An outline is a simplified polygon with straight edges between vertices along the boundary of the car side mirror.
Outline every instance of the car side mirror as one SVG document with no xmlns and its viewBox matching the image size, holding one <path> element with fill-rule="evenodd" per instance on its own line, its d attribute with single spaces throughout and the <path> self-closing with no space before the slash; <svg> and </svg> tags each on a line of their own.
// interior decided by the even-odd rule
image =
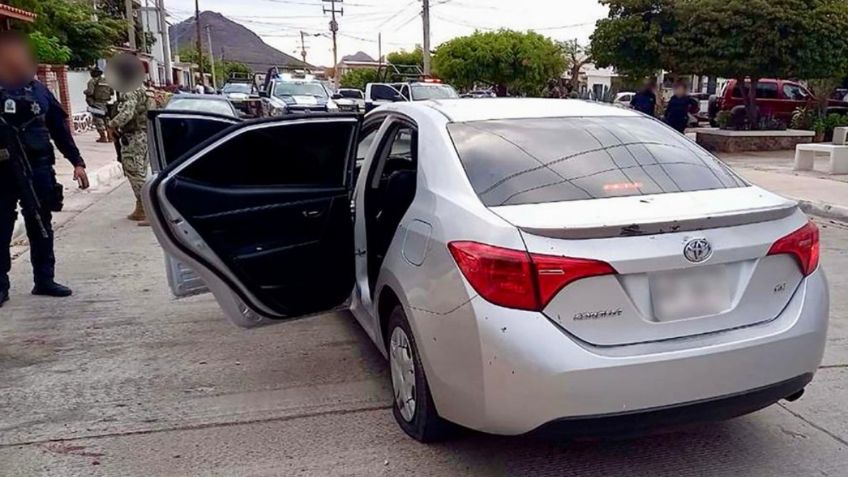
<svg viewBox="0 0 848 477">
<path fill-rule="evenodd" d="M 268 98 L 269 96 L 268 92 L 264 91 L 261 91 L 257 94 L 261 97 L 264 98 Z"/>
<path fill-rule="evenodd" d="M 406 100 L 404 96 L 400 94 L 397 94 L 392 97 L 392 101 L 397 102 L 401 102 L 406 101 Z"/>
<path fill-rule="evenodd" d="M 343 96 L 341 94 L 335 93 L 337 94 L 333 94 L 332 97 L 333 100 L 338 100 L 343 99 Z"/>
</svg>

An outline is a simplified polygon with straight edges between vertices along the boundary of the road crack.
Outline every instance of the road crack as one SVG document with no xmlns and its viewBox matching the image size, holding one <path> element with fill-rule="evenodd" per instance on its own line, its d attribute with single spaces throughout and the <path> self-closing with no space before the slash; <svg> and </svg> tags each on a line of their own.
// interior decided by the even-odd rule
<svg viewBox="0 0 848 477">
<path fill-rule="evenodd" d="M 230 427 L 273 422 L 284 422 L 313 417 L 345 415 L 393 409 L 393 404 L 382 405 L 365 406 L 360 408 L 323 411 L 295 415 L 253 419 L 241 421 L 207 423 L 158 429 L 139 430 L 107 433 L 65 438 L 43 439 L 0 444 L 0 449 L 23 446 L 42 445 L 53 443 L 69 443 L 79 441 L 131 436 L 159 434 L 169 432 L 188 431 Z"/>
<path fill-rule="evenodd" d="M 783 403 L 779 401 L 778 405 L 785 410 L 795 417 L 799 419 L 814 428 L 824 433 L 833 439 L 845 446 L 848 446 L 848 441 L 833 433 L 827 429 L 815 423 L 798 413 L 792 410 Z"/>
</svg>

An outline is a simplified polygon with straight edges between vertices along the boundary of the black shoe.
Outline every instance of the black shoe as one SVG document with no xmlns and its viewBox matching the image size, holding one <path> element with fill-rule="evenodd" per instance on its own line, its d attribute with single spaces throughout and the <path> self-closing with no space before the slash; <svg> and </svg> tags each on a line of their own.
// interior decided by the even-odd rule
<svg viewBox="0 0 848 477">
<path fill-rule="evenodd" d="M 34 295 L 57 297 L 67 297 L 72 295 L 72 291 L 70 288 L 54 282 L 49 282 L 51 283 L 38 284 L 33 288 L 32 293 Z"/>
<path fill-rule="evenodd" d="M 9 294 L 8 290 L 2 290 L 4 291 L 0 291 L 0 308 L 2 308 L 4 303 L 8 301 L 9 299 Z"/>
</svg>

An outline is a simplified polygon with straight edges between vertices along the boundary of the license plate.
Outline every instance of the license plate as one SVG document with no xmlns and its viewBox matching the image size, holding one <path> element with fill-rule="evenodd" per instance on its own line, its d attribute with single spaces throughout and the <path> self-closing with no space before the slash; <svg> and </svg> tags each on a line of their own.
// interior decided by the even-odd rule
<svg viewBox="0 0 848 477">
<path fill-rule="evenodd" d="M 659 321 L 670 321 L 689 318 L 693 318 L 717 314 L 728 309 L 731 303 L 731 293 L 728 282 L 727 271 L 725 265 L 714 265 L 689 269 L 655 273 L 651 275 L 650 280 L 651 295 L 655 318 Z"/>
</svg>

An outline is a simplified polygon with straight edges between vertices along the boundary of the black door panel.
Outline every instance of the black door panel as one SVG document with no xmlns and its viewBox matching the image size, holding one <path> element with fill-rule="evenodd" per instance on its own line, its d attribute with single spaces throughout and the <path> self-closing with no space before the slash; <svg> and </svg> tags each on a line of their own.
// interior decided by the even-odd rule
<svg viewBox="0 0 848 477">
<path fill-rule="evenodd" d="M 353 228 L 347 189 L 295 190 L 271 187 L 230 189 L 199 184 L 194 181 L 177 178 L 168 185 L 166 194 L 170 203 L 179 203 L 180 214 L 244 283 L 286 316 L 304 313 L 329 299 L 340 303 L 350 293 L 353 269 L 342 265 L 353 256 Z"/>
</svg>

